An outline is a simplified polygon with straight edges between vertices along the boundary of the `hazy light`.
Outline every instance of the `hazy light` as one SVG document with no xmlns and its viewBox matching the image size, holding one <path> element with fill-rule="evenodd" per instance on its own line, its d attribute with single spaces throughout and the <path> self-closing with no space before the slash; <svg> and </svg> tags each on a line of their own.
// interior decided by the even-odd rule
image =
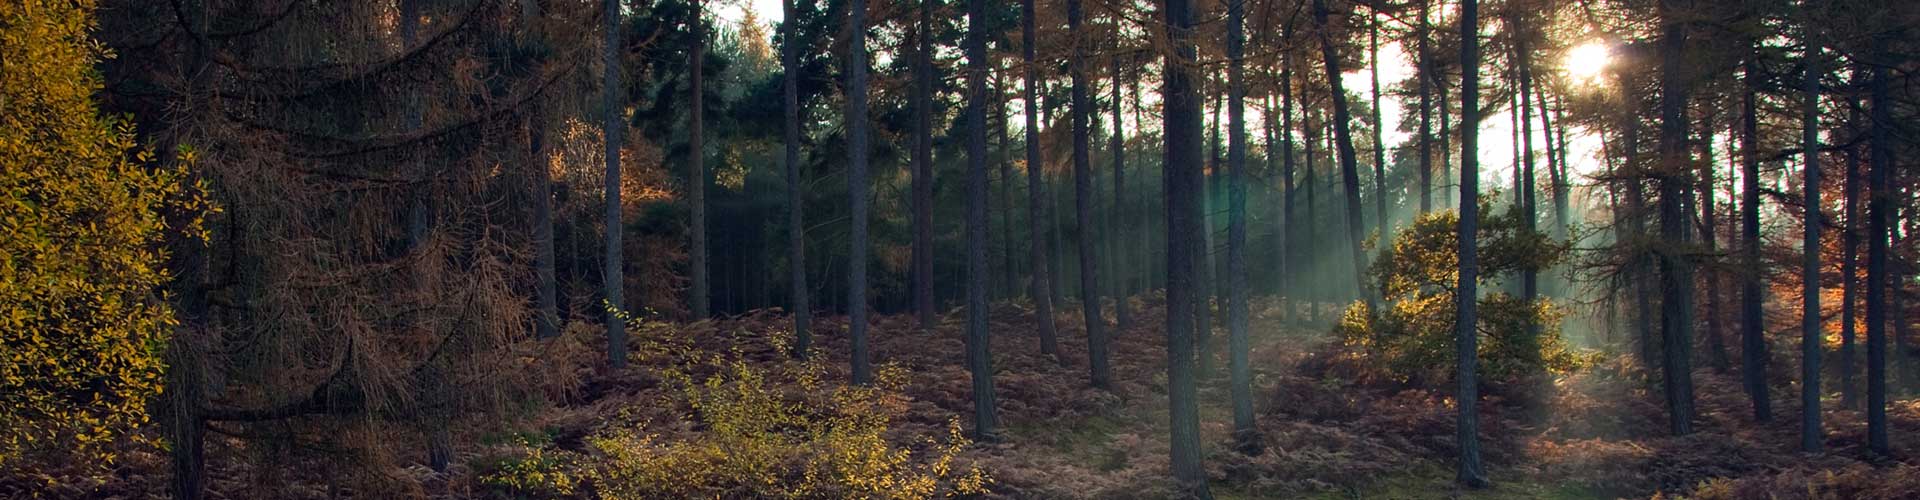
<svg viewBox="0 0 1920 500">
<path fill-rule="evenodd" d="M 1606 44 L 1597 42 L 1590 42 L 1572 48 L 1568 52 L 1562 64 L 1564 69 L 1573 82 L 1586 85 L 1597 84 L 1603 81 L 1602 76 L 1610 60 L 1610 49 Z"/>
</svg>

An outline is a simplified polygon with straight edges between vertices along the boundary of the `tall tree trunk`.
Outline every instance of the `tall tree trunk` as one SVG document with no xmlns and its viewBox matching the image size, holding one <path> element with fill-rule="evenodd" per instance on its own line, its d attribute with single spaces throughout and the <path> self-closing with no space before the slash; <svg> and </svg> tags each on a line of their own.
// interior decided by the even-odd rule
<svg viewBox="0 0 1920 500">
<path fill-rule="evenodd" d="M 986 239 L 987 167 L 985 107 L 989 105 L 986 87 L 987 72 L 985 0 L 968 0 L 969 27 L 966 41 L 968 84 L 966 116 L 968 123 L 968 189 L 966 215 L 968 284 L 967 364 L 971 374 L 974 405 L 974 437 L 980 441 L 996 440 L 997 418 L 994 393 L 988 320 Z"/>
<path fill-rule="evenodd" d="M 1284 237 L 1279 250 L 1282 262 L 1280 267 L 1282 296 L 1286 301 L 1297 301 L 1301 298 L 1293 275 L 1298 259 L 1298 246 L 1300 226 L 1296 224 L 1295 211 L 1295 162 L 1293 132 L 1294 104 L 1292 94 L 1292 50 L 1281 53 L 1281 70 L 1280 85 L 1282 105 L 1281 110 L 1282 184 L 1283 212 L 1281 233 Z M 1283 30 L 1283 39 L 1291 43 L 1293 33 L 1290 22 Z M 1286 317 L 1290 321 L 1296 321 L 1295 310 L 1289 302 Z"/>
<path fill-rule="evenodd" d="M 1419 181 L 1420 185 L 1419 202 L 1419 212 L 1423 214 L 1432 210 L 1433 169 L 1432 160 L 1431 93 L 1429 81 L 1433 79 L 1433 63 L 1429 54 L 1429 16 L 1431 5 L 1430 0 L 1422 0 L 1420 6 L 1419 23 L 1417 28 L 1416 69 L 1419 119 L 1418 142 Z"/>
<path fill-rule="evenodd" d="M 1248 299 L 1246 259 L 1246 137 L 1244 109 L 1244 34 L 1245 0 L 1227 0 L 1228 27 L 1227 54 L 1230 62 L 1228 92 L 1228 229 L 1226 278 L 1229 289 L 1227 307 L 1228 311 L 1231 391 L 1236 448 L 1246 454 L 1258 454 L 1260 441 L 1254 426 L 1248 332 Z"/>
<path fill-rule="evenodd" d="M 532 197 L 534 207 L 532 235 L 535 249 L 536 303 L 535 333 L 538 340 L 557 337 L 561 328 L 558 307 L 553 212 L 554 184 L 545 142 L 548 123 L 543 100 L 536 98 L 529 102 L 525 125 L 527 136 L 528 168 L 533 176 Z M 523 3 L 524 22 L 529 33 L 537 30 L 536 24 L 543 14 L 538 2 L 528 1 Z M 527 43 L 546 43 L 543 34 L 531 34 Z"/>
<path fill-rule="evenodd" d="M 851 375 L 854 383 L 864 385 L 871 383 L 872 377 L 868 347 L 867 292 L 869 196 L 870 190 L 868 175 L 869 132 L 867 96 L 866 0 L 852 0 L 848 17 L 847 100 L 844 119 L 847 127 L 849 161 L 847 183 L 851 217 L 847 309 L 852 348 Z"/>
<path fill-rule="evenodd" d="M 1326 0 L 1313 0 L 1313 12 L 1319 31 L 1319 38 L 1334 114 L 1333 121 L 1339 163 L 1346 196 L 1347 243 L 1352 259 L 1356 291 L 1369 302 L 1373 302 L 1373 294 L 1368 289 L 1365 276 L 1366 261 L 1362 243 L 1366 229 L 1362 214 L 1356 155 L 1351 135 L 1351 117 L 1341 79 L 1342 72 L 1338 55 L 1331 38 Z"/>
<path fill-rule="evenodd" d="M 162 393 L 165 412 L 161 418 L 168 446 L 171 476 L 169 488 L 174 500 L 199 500 L 207 497 L 208 484 L 205 456 L 207 396 L 205 392 L 210 306 L 208 241 L 174 229 L 167 233 L 167 269 L 172 273 L 166 289 L 171 295 L 178 325 L 168 340 L 165 355 L 167 366 Z M 179 145 L 188 143 L 193 115 L 183 115 L 169 125 L 170 130 L 163 136 L 164 143 L 155 150 L 167 155 L 165 169 L 186 174 L 181 180 L 183 187 L 195 185 L 202 178 L 178 152 Z M 211 47 L 197 39 L 186 51 L 184 63 L 192 76 L 187 83 L 189 92 L 196 92 L 210 85 Z M 191 29 L 204 33 L 209 27 L 210 14 L 203 0 L 185 0 L 176 6 Z M 184 228 L 196 213 L 174 207 L 167 215 L 168 228 Z"/>
<path fill-rule="evenodd" d="M 1518 110 L 1519 114 L 1522 154 L 1521 171 L 1516 179 L 1517 190 L 1515 199 L 1519 201 L 1519 211 L 1523 230 L 1530 234 L 1537 231 L 1537 212 L 1535 183 L 1536 175 L 1534 156 L 1532 107 L 1530 99 L 1533 92 L 1531 66 L 1532 54 L 1524 42 L 1520 42 L 1515 49 L 1519 76 Z M 1521 299 L 1530 305 L 1538 299 L 1538 269 L 1527 265 L 1521 272 Z M 1527 336 L 1530 342 L 1537 343 L 1540 325 L 1536 322 L 1529 321 L 1526 326 Z"/>
<path fill-rule="evenodd" d="M 1714 189 L 1716 183 L 1714 155 L 1712 144 L 1715 116 L 1710 112 L 1704 119 L 1697 143 L 1701 146 L 1701 181 L 1697 187 L 1703 243 L 1706 259 L 1717 259 L 1719 250 L 1717 241 L 1718 225 Z M 1710 366 L 1715 372 L 1724 374 L 1731 367 L 1722 333 L 1720 281 L 1717 267 L 1709 262 L 1703 276 L 1706 307 L 1706 334 L 1709 346 Z"/>
<path fill-rule="evenodd" d="M 933 0 L 921 0 L 918 25 L 909 33 L 917 47 L 913 64 L 914 77 L 912 90 L 914 130 L 913 154 L 912 201 L 914 236 L 912 248 L 914 304 L 919 327 L 923 331 L 932 329 L 935 321 L 932 221 L 932 197 L 933 175 L 931 144 L 932 113 L 931 109 L 932 79 L 932 12 L 934 4 Z"/>
<path fill-rule="evenodd" d="M 1456 481 L 1470 488 L 1486 487 L 1489 483 L 1481 463 L 1477 406 L 1478 398 L 1477 353 L 1477 227 L 1479 214 L 1477 149 L 1478 141 L 1480 45 L 1477 0 L 1462 0 L 1460 7 L 1463 121 L 1460 190 L 1460 218 L 1457 232 L 1459 265 L 1458 282 L 1455 291 L 1456 318 L 1455 323 L 1457 403 L 1456 441 L 1458 445 Z"/>
<path fill-rule="evenodd" d="M 1014 222 L 1017 214 L 1011 196 L 1012 191 L 1018 181 L 1013 172 L 1010 151 L 1010 140 L 1008 131 L 1009 121 L 1006 110 L 1001 106 L 997 106 L 999 119 L 993 126 L 998 139 L 997 143 L 996 160 L 1001 184 L 1000 195 L 1000 210 L 1002 221 L 1002 258 L 1004 270 L 1003 290 L 1007 297 L 1018 296 L 1018 277 L 1014 245 Z M 1006 95 L 997 84 L 992 89 L 995 100 L 1002 100 Z"/>
<path fill-rule="evenodd" d="M 1453 135 L 1451 126 L 1449 88 L 1444 71 L 1439 71 L 1440 75 L 1435 78 L 1438 107 L 1438 119 L 1441 130 L 1440 134 L 1441 142 L 1440 150 L 1442 157 L 1440 164 L 1439 178 L 1443 184 L 1453 182 L 1453 151 L 1452 147 Z M 1442 188 L 1439 192 L 1441 198 L 1440 206 L 1449 206 L 1455 203 L 1452 191 Z"/>
<path fill-rule="evenodd" d="M 1088 337 L 1090 380 L 1094 387 L 1104 389 L 1111 388 L 1111 373 L 1108 363 L 1108 340 L 1101 308 L 1096 246 L 1093 235 L 1095 191 L 1091 165 L 1090 122 L 1096 111 L 1089 99 L 1085 72 L 1086 56 L 1084 44 L 1079 35 L 1082 24 L 1081 0 L 1067 0 L 1068 22 L 1073 44 L 1070 66 L 1073 149 L 1075 200 L 1080 290 L 1084 322 Z"/>
<path fill-rule="evenodd" d="M 1755 51 L 1745 63 L 1744 89 L 1740 140 L 1742 175 L 1742 252 L 1740 270 L 1742 298 L 1741 342 L 1743 382 L 1752 401 L 1755 420 L 1761 422 L 1771 421 L 1771 405 L 1767 382 L 1767 342 L 1764 335 L 1763 296 L 1764 290 L 1761 285 L 1760 230 L 1759 210 L 1760 192 L 1758 151 L 1756 87 L 1760 84 Z M 1812 227 L 1818 219 L 1811 219 L 1808 225 Z"/>
<path fill-rule="evenodd" d="M 1378 12 L 1369 11 L 1368 23 L 1369 57 L 1369 66 L 1371 85 L 1371 110 L 1374 172 L 1373 185 L 1375 196 L 1376 220 L 1379 227 L 1379 242 L 1384 246 L 1391 237 L 1391 226 L 1387 214 L 1388 195 L 1385 185 L 1385 152 L 1383 138 L 1384 125 L 1380 108 L 1381 90 L 1379 76 L 1380 63 L 1378 45 L 1379 25 Z M 1356 272 L 1365 273 L 1364 268 Z"/>
<path fill-rule="evenodd" d="M 1842 393 L 1842 406 L 1846 408 L 1859 408 L 1859 392 L 1856 377 L 1858 370 L 1855 360 L 1857 348 L 1857 328 L 1858 278 L 1857 255 L 1859 244 L 1859 195 L 1861 181 L 1859 159 L 1854 149 L 1850 148 L 1845 153 L 1843 194 L 1844 218 L 1842 245 L 1842 257 L 1841 343 L 1838 367 Z"/>
<path fill-rule="evenodd" d="M 800 156 L 801 136 L 798 85 L 800 66 L 798 59 L 797 22 L 781 23 L 784 30 L 782 41 L 784 135 L 786 179 L 786 192 L 788 208 L 788 237 L 791 280 L 791 312 L 795 337 L 791 355 L 799 359 L 806 359 L 811 340 L 809 291 L 806 266 L 804 201 L 801 178 Z M 782 0 L 785 19 L 795 19 L 797 15 L 796 0 Z"/>
<path fill-rule="evenodd" d="M 1161 0 L 1172 50 L 1166 54 L 1163 96 L 1166 158 L 1164 163 L 1168 261 L 1166 329 L 1171 465 L 1178 493 L 1189 497 L 1210 498 L 1201 450 L 1193 330 L 1196 326 L 1192 320 L 1193 294 L 1206 292 L 1195 288 L 1191 278 L 1198 264 L 1190 253 L 1202 228 L 1197 197 L 1202 181 L 1199 169 L 1202 165 L 1200 100 L 1194 85 L 1198 78 L 1197 51 L 1192 40 L 1194 11 L 1188 0 Z"/>
<path fill-rule="evenodd" d="M 1890 453 L 1887 416 L 1886 357 L 1886 336 L 1888 312 L 1889 229 L 1893 221 L 1893 199 L 1892 170 L 1896 167 L 1890 127 L 1895 126 L 1890 109 L 1894 104 L 1891 100 L 1885 64 L 1874 64 L 1869 71 L 1870 115 L 1870 162 L 1868 212 L 1868 256 L 1866 286 L 1866 311 L 1868 402 L 1868 439 L 1870 450 L 1883 457 Z M 1889 34 L 1882 32 L 1873 37 L 1869 53 L 1878 60 L 1887 61 Z M 1885 8 L 1884 2 L 1876 2 L 1880 7 Z"/>
<path fill-rule="evenodd" d="M 1686 11 L 1685 0 L 1661 0 L 1660 17 L 1664 25 L 1660 43 L 1661 64 L 1660 93 L 1661 126 L 1659 139 L 1660 165 L 1658 183 L 1660 193 L 1659 208 L 1661 236 L 1668 248 L 1661 249 L 1659 260 L 1663 349 L 1663 379 L 1671 433 L 1676 436 L 1692 433 L 1693 399 L 1691 368 L 1693 284 L 1691 259 L 1682 249 L 1690 240 L 1684 190 L 1691 184 L 1690 161 L 1687 145 L 1687 89 L 1690 83 L 1685 79 L 1683 54 L 1687 50 L 1686 27 L 1678 18 L 1678 13 Z"/>
<path fill-rule="evenodd" d="M 1317 217 L 1315 166 L 1318 154 L 1316 149 L 1321 143 L 1320 113 L 1318 109 L 1307 109 L 1303 118 L 1303 127 L 1305 131 L 1305 159 L 1303 180 L 1304 192 L 1304 223 L 1300 228 L 1300 241 L 1305 242 L 1303 259 L 1307 264 L 1307 269 L 1315 269 L 1310 277 L 1310 284 L 1301 292 L 1306 301 L 1305 320 L 1310 323 L 1316 322 L 1318 305 L 1324 294 L 1324 287 L 1320 278 L 1324 276 L 1320 269 L 1323 265 L 1321 254 L 1324 246 L 1319 238 L 1320 222 Z"/>
<path fill-rule="evenodd" d="M 1820 238 L 1821 220 L 1819 149 L 1819 80 L 1823 70 L 1823 47 L 1812 9 L 1824 8 L 1820 0 L 1807 0 L 1802 7 L 1802 26 L 1807 35 L 1801 86 L 1801 141 L 1803 160 L 1803 215 L 1801 315 L 1801 450 L 1810 454 L 1822 450 L 1824 439 L 1821 421 L 1821 361 L 1824 337 L 1820 300 Z M 1758 178 L 1749 171 L 1749 198 L 1757 196 L 1752 187 Z M 1757 168 L 1757 164 L 1749 162 L 1749 168 Z"/>
<path fill-rule="evenodd" d="M 1035 306 L 1035 322 L 1038 329 L 1041 353 L 1058 358 L 1053 311 L 1053 289 L 1049 265 L 1050 255 L 1047 248 L 1047 235 L 1041 227 L 1048 219 L 1044 214 L 1046 194 L 1041 171 L 1042 162 L 1038 129 L 1039 104 L 1036 87 L 1039 83 L 1035 58 L 1036 53 L 1035 0 L 1022 0 L 1022 16 L 1024 75 L 1026 166 L 1028 181 L 1028 215 L 1033 233 L 1030 238 L 1030 256 L 1032 271 L 1031 298 Z"/>
<path fill-rule="evenodd" d="M 703 320 L 711 317 L 711 282 L 708 263 L 708 252 L 706 192 L 707 172 L 704 166 L 704 59 L 706 47 L 702 0 L 693 0 L 689 23 L 694 40 L 690 55 L 690 110 L 688 200 L 691 209 L 690 236 L 691 312 L 695 320 Z"/>
<path fill-rule="evenodd" d="M 1114 193 L 1110 216 L 1116 222 L 1111 224 L 1109 252 L 1113 261 L 1114 295 L 1117 325 L 1115 334 L 1128 328 L 1133 324 L 1128 300 L 1133 291 L 1133 267 L 1135 263 L 1131 251 L 1133 247 L 1128 239 L 1137 233 L 1126 220 L 1132 209 L 1126 190 L 1124 124 L 1122 112 L 1123 92 L 1120 57 L 1116 55 L 1112 60 L 1112 73 L 1111 78 L 1113 86 L 1111 152 L 1113 163 Z"/>
<path fill-rule="evenodd" d="M 619 32 L 622 18 L 620 0 L 603 0 L 604 31 L 603 64 L 604 76 L 602 109 L 605 169 L 605 220 L 604 279 L 607 313 L 606 319 L 609 365 L 615 369 L 624 369 L 626 365 L 627 340 L 622 315 L 626 314 L 622 291 L 624 285 L 621 235 L 624 228 L 621 206 L 621 175 L 620 168 L 621 144 L 625 129 L 620 73 L 621 56 L 624 51 Z"/>
</svg>

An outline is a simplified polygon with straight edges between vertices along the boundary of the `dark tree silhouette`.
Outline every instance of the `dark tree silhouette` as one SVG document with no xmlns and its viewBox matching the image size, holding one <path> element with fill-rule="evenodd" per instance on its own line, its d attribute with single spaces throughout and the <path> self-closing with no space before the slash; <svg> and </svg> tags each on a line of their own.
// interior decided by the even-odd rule
<svg viewBox="0 0 1920 500">
<path fill-rule="evenodd" d="M 621 215 L 621 175 L 620 168 L 621 142 L 625 132 L 620 77 L 621 43 L 619 34 L 621 14 L 620 0 L 603 0 L 603 9 L 605 40 L 603 48 L 604 82 L 602 89 L 603 134 L 605 147 L 605 234 L 604 277 L 606 304 L 609 310 L 606 318 L 609 363 L 612 368 L 621 369 L 626 365 L 627 340 L 624 330 L 622 288 L 624 283 L 621 236 L 624 225 Z"/>
<path fill-rule="evenodd" d="M 1751 400 L 1756 421 L 1767 422 L 1772 420 L 1771 404 L 1767 382 L 1768 364 L 1767 343 L 1764 334 L 1764 289 L 1761 284 L 1760 227 L 1759 211 L 1760 195 L 1757 108 L 1756 90 L 1760 83 L 1756 50 L 1745 62 L 1740 140 L 1742 176 L 1741 217 L 1741 262 L 1739 275 L 1741 279 L 1741 311 L 1742 377 Z"/>
<path fill-rule="evenodd" d="M 1259 440 L 1256 434 L 1253 411 L 1248 331 L 1248 294 L 1246 274 L 1246 136 L 1244 110 L 1244 36 L 1245 0 L 1227 0 L 1228 28 L 1227 53 L 1229 60 L 1228 123 L 1228 230 L 1226 279 L 1228 283 L 1227 312 L 1229 328 L 1230 383 L 1236 447 L 1247 454 L 1257 453 Z"/>
<path fill-rule="evenodd" d="M 1893 198 L 1892 171 L 1895 167 L 1890 128 L 1895 126 L 1890 109 L 1895 105 L 1891 98 L 1885 64 L 1871 64 L 1869 72 L 1870 115 L 1869 124 L 1870 162 L 1867 236 L 1869 240 L 1865 299 L 1866 309 L 1868 404 L 1868 443 L 1871 450 L 1882 457 L 1890 454 L 1887 414 L 1886 336 L 1888 313 L 1889 230 L 1893 220 Z M 1868 55 L 1878 61 L 1889 61 L 1889 32 L 1881 31 L 1872 36 Z"/>
<path fill-rule="evenodd" d="M 1201 101 L 1197 91 L 1197 50 L 1193 43 L 1194 8 L 1187 0 L 1162 0 L 1161 5 L 1172 50 L 1166 53 L 1164 64 L 1163 116 L 1166 159 L 1164 167 L 1167 244 L 1167 305 L 1166 323 L 1171 465 L 1177 491 L 1190 497 L 1211 498 L 1201 457 L 1193 329 L 1199 326 L 1193 320 L 1194 295 L 1207 293 L 1204 288 L 1195 288 L 1192 277 L 1204 256 L 1190 255 L 1203 228 L 1197 194 L 1202 188 L 1202 144 Z"/>
<path fill-rule="evenodd" d="M 1460 173 L 1460 214 L 1458 232 L 1459 281 L 1455 293 L 1456 301 L 1455 338 L 1457 353 L 1457 418 L 1456 441 L 1458 445 L 1456 481 L 1472 489 L 1488 486 L 1480 455 L 1478 412 L 1477 341 L 1477 254 L 1476 241 L 1479 207 L 1477 151 L 1479 114 L 1479 76 L 1480 56 L 1477 0 L 1462 0 L 1460 9 L 1462 78 L 1462 149 Z"/>
<path fill-rule="evenodd" d="M 1049 219 L 1045 213 L 1046 190 L 1041 171 L 1042 162 L 1038 126 L 1040 108 L 1037 93 L 1036 37 L 1034 0 L 1022 0 L 1023 55 L 1025 63 L 1024 76 L 1026 166 L 1028 181 L 1028 216 L 1033 233 L 1030 237 L 1031 283 L 1030 294 L 1035 306 L 1035 322 L 1039 334 L 1041 353 L 1057 357 L 1057 349 L 1053 311 L 1053 289 L 1049 263 L 1050 258 L 1042 225 Z"/>
<path fill-rule="evenodd" d="M 1801 85 L 1801 141 L 1803 160 L 1802 197 L 1805 222 L 1802 242 L 1801 381 L 1801 450 L 1810 453 L 1821 451 L 1824 439 L 1821 422 L 1821 396 L 1820 387 L 1823 332 L 1820 299 L 1820 245 L 1821 221 L 1819 149 L 1819 83 L 1823 62 L 1821 37 L 1811 12 L 1825 6 L 1818 0 L 1808 0 L 1802 11 L 1802 25 L 1807 36 Z"/>
<path fill-rule="evenodd" d="M 914 308 L 921 330 L 931 330 L 935 321 L 932 219 L 933 186 L 932 145 L 931 137 L 933 64 L 931 20 L 936 1 L 922 0 L 917 23 L 910 31 L 910 37 L 917 48 L 914 53 L 912 97 L 913 109 L 912 194 L 913 228 L 914 234 L 912 247 Z"/>
<path fill-rule="evenodd" d="M 687 180 L 688 192 L 687 202 L 691 211 L 689 261 L 691 312 L 695 319 L 710 318 L 711 284 L 708 266 L 707 210 L 706 197 L 707 172 L 704 163 L 704 62 L 706 46 L 703 15 L 702 0 L 692 0 L 688 22 L 692 37 L 692 48 L 689 54 L 689 106 L 689 167 Z"/>
<path fill-rule="evenodd" d="M 968 181 L 966 210 L 968 294 L 967 361 L 972 380 L 975 439 L 985 441 L 994 440 L 997 426 L 988 325 L 986 245 L 987 197 L 986 107 L 989 101 L 986 89 L 987 69 L 986 41 L 987 33 L 985 0 L 968 0 L 969 27 L 966 40 L 968 87 L 966 115 L 967 123 Z"/>
<path fill-rule="evenodd" d="M 788 216 L 789 264 L 791 276 L 791 312 L 795 337 L 791 355 L 796 358 L 805 359 L 811 342 L 810 328 L 811 310 L 806 267 L 804 197 L 801 188 L 800 146 L 801 136 L 798 88 L 800 65 L 798 60 L 799 44 L 796 0 L 783 0 L 784 17 L 781 53 L 783 70 L 784 157 Z"/>
<path fill-rule="evenodd" d="M 1660 164 L 1656 180 L 1659 191 L 1658 211 L 1663 248 L 1659 253 L 1663 371 L 1663 385 L 1669 417 L 1669 430 L 1674 436 L 1692 433 L 1693 397 L 1691 356 L 1694 294 L 1691 258 L 1683 248 L 1691 239 L 1690 218 L 1686 209 L 1686 191 L 1691 183 L 1690 160 L 1687 145 L 1687 87 L 1683 55 L 1688 50 L 1687 25 L 1677 16 L 1686 10 L 1686 0 L 1660 0 L 1660 18 L 1664 24 L 1660 40 L 1660 126 L 1658 142 Z"/>
<path fill-rule="evenodd" d="M 870 190 L 868 175 L 869 138 L 867 108 L 867 50 L 865 44 L 866 0 L 852 0 L 848 18 L 847 71 L 845 120 L 848 140 L 848 162 L 847 185 L 851 217 L 847 305 L 849 328 L 852 347 L 851 371 L 853 381 L 858 384 L 868 384 L 873 380 L 868 349 L 867 292 L 869 196 Z"/>
<path fill-rule="evenodd" d="M 1096 111 L 1088 96 L 1085 47 L 1078 34 L 1083 27 L 1081 0 L 1067 0 L 1067 8 L 1069 31 L 1075 34 L 1070 64 L 1071 106 L 1076 223 L 1079 229 L 1076 234 L 1080 272 L 1080 293 L 1084 322 L 1088 337 L 1090 380 L 1094 387 L 1107 388 L 1111 387 L 1111 375 L 1108 360 L 1108 340 L 1101 309 L 1097 245 L 1091 230 L 1094 219 L 1095 190 L 1091 165 L 1090 122 Z"/>
<path fill-rule="evenodd" d="M 1347 242 L 1351 255 L 1357 291 L 1371 303 L 1373 298 L 1365 279 L 1366 260 L 1362 244 L 1366 230 L 1363 218 L 1357 162 L 1351 131 L 1351 119 L 1345 90 L 1341 82 L 1342 72 L 1338 53 L 1333 43 L 1326 0 L 1313 0 L 1313 13 L 1317 24 L 1325 73 L 1330 90 L 1329 96 L 1332 104 L 1335 141 L 1345 195 L 1347 230 Z"/>
</svg>

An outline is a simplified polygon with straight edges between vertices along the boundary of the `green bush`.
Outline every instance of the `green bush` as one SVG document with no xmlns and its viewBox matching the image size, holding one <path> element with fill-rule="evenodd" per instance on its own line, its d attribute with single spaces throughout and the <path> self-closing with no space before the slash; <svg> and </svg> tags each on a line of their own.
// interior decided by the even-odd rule
<svg viewBox="0 0 1920 500">
<path fill-rule="evenodd" d="M 1369 269 L 1369 279 L 1382 299 L 1379 312 L 1360 301 L 1352 305 L 1335 328 L 1350 355 L 1366 358 L 1359 365 L 1376 367 L 1375 376 L 1404 383 L 1441 384 L 1452 381 L 1455 350 L 1454 334 L 1456 289 L 1459 276 L 1457 213 L 1449 211 L 1424 214 L 1399 231 L 1392 247 L 1382 251 Z M 1483 380 L 1502 382 L 1573 369 L 1583 361 L 1569 350 L 1559 334 L 1562 311 L 1544 298 L 1529 302 L 1497 290 L 1478 298 L 1479 353 Z M 1570 247 L 1537 231 L 1526 231 L 1514 212 L 1482 218 L 1477 239 L 1480 288 L 1487 291 L 1489 282 L 1516 276 L 1525 269 L 1547 269 L 1559 261 Z"/>
</svg>

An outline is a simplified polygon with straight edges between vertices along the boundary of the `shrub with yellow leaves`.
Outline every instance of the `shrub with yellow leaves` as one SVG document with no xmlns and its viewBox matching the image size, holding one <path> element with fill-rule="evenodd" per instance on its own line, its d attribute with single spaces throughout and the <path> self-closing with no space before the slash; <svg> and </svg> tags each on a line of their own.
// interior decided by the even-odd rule
<svg viewBox="0 0 1920 500">
<path fill-rule="evenodd" d="M 521 494 L 558 496 L 577 487 L 567 481 L 577 480 L 602 497 L 610 499 L 673 498 L 861 498 L 916 499 L 984 493 L 991 480 L 983 469 L 957 467 L 956 458 L 969 444 L 957 419 L 949 421 L 945 436 L 925 436 L 916 447 L 899 446 L 887 440 L 891 422 L 906 411 L 906 371 L 897 365 L 882 365 L 872 387 L 828 384 L 821 358 L 753 360 L 739 348 L 724 352 L 699 351 L 675 329 L 664 324 L 628 318 L 637 337 L 635 354 L 671 387 L 654 407 L 684 409 L 680 421 L 616 425 L 587 437 L 585 449 L 561 460 L 574 470 L 566 475 L 542 471 L 542 477 L 559 478 L 542 488 L 510 483 L 528 476 L 507 472 L 529 468 L 527 461 L 550 460 L 551 454 L 528 453 L 514 459 L 518 464 L 494 473 L 487 482 Z M 787 353 L 788 333 L 760 337 L 773 344 L 768 352 Z M 685 429 L 688 425 L 697 431 L 670 435 L 666 429 Z M 914 447 L 928 453 L 916 456 Z"/>
<path fill-rule="evenodd" d="M 167 280 L 158 243 L 166 228 L 162 212 L 169 207 L 194 208 L 182 195 L 180 172 L 149 168 L 151 153 L 137 150 L 131 125 L 122 118 L 101 115 L 92 97 L 103 88 L 94 63 L 112 55 L 88 36 L 95 26 L 93 0 L 26 0 L 0 2 L 0 236 L 0 358 L 0 467 L 30 452 L 57 450 L 108 459 L 102 445 L 147 418 L 146 402 L 159 391 L 163 340 L 176 320 L 156 291 Z"/>
</svg>

